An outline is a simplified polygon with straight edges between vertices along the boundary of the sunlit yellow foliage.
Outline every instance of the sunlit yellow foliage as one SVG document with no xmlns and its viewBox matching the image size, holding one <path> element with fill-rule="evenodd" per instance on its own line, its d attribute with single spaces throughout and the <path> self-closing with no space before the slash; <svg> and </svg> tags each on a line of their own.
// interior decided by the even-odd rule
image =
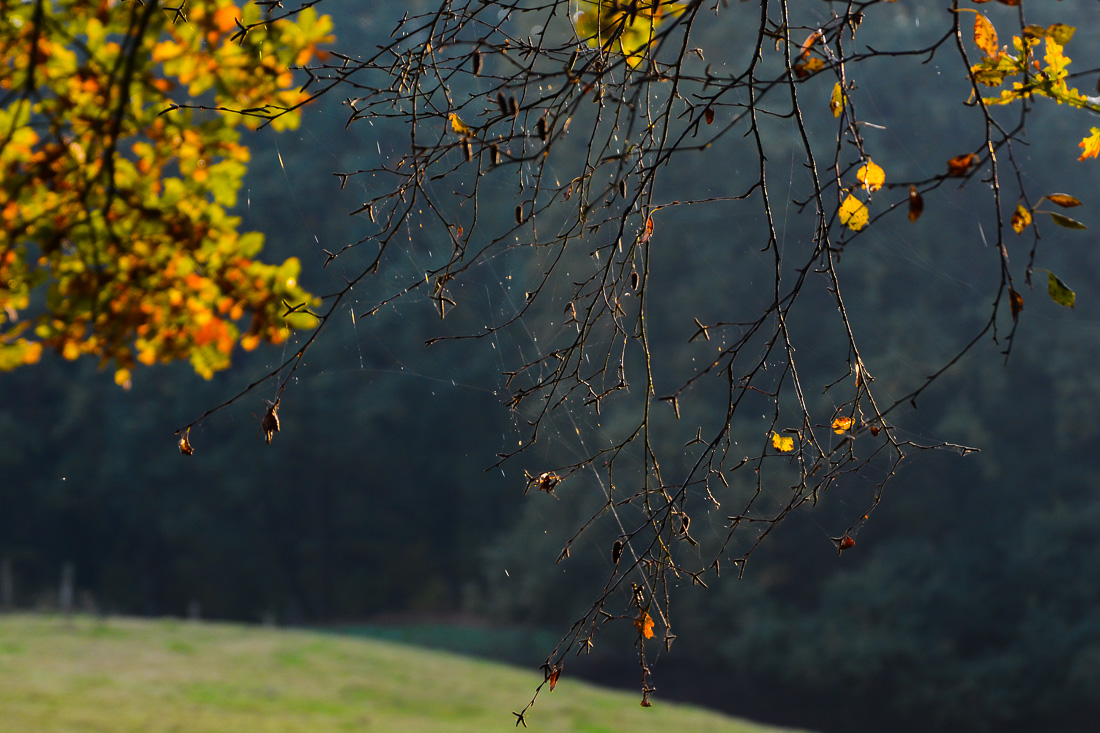
<svg viewBox="0 0 1100 733">
<path fill-rule="evenodd" d="M 848 416 L 842 416 L 835 418 L 831 425 L 831 426 L 835 433 L 842 434 L 851 428 L 853 423 L 853 418 Z"/>
<path fill-rule="evenodd" d="M 854 231 L 859 231 L 869 222 L 869 211 L 866 205 L 853 195 L 849 194 L 847 198 L 842 204 L 839 210 L 838 215 L 841 223 Z"/>
<path fill-rule="evenodd" d="M 782 436 L 777 433 L 773 432 L 771 438 L 771 444 L 774 449 L 781 452 L 791 452 L 794 448 L 794 441 L 793 437 L 787 436 Z"/>
<path fill-rule="evenodd" d="M 1097 158 L 1100 154 L 1100 128 L 1094 127 L 1090 131 L 1091 134 L 1082 140 L 1079 145 L 1083 150 L 1082 154 L 1079 156 L 1079 160 L 1084 160 L 1087 158 Z"/>
<path fill-rule="evenodd" d="M 834 117 L 839 117 L 843 111 L 846 99 L 842 86 L 840 82 L 836 82 L 831 93 L 829 104 L 830 109 Z"/>
<path fill-rule="evenodd" d="M 628 3 L 617 0 L 579 0 L 580 9 L 574 17 L 574 24 L 578 37 L 592 47 L 623 55 L 630 66 L 635 67 L 642 63 L 655 40 L 657 27 L 666 19 L 681 14 L 686 7 L 681 3 L 664 0 L 639 0 L 635 3 Z"/>
<path fill-rule="evenodd" d="M 297 285 L 298 261 L 267 265 L 255 259 L 262 247 L 262 234 L 238 232 L 240 221 L 225 210 L 235 204 L 250 152 L 239 141 L 238 125 L 255 128 L 269 121 L 276 130 L 295 127 L 306 98 L 288 68 L 324 55 L 318 45 L 330 41 L 331 21 L 308 8 L 294 17 L 241 32 L 242 27 L 264 20 L 255 2 L 241 9 L 230 0 L 187 2 L 178 16 L 156 3 L 56 0 L 48 3 L 15 3 L 6 8 L 0 39 L 9 56 L 0 67 L 0 89 L 29 91 L 8 94 L 0 115 L 0 213 L 0 371 L 37 362 L 45 346 L 72 360 L 88 354 L 114 366 L 116 383 L 128 386 L 134 365 L 188 359 L 205 378 L 228 366 L 236 342 L 252 348 L 261 340 L 282 342 L 291 327 L 315 326 L 307 313 L 284 319 L 287 304 L 312 304 L 313 298 Z M 192 103 L 244 112 L 200 116 L 185 106 Z"/>
<path fill-rule="evenodd" d="M 1032 222 L 1032 216 L 1030 211 L 1020 202 L 1016 208 L 1011 219 L 1011 225 L 1016 234 L 1021 234 Z"/>
<path fill-rule="evenodd" d="M 868 158 L 868 162 L 857 171 L 857 179 L 868 191 L 873 192 L 881 189 L 885 181 L 885 174 L 883 169 Z"/>
</svg>

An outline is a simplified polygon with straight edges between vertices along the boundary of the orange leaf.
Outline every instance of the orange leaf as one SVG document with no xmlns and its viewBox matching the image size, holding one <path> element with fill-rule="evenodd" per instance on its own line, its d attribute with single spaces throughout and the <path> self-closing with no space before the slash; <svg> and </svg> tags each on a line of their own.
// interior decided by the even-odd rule
<svg viewBox="0 0 1100 733">
<path fill-rule="evenodd" d="M 1092 127 L 1090 136 L 1086 137 L 1079 143 L 1079 147 L 1084 149 L 1078 160 L 1084 160 L 1087 158 L 1095 158 L 1100 157 L 1100 128 Z"/>
<path fill-rule="evenodd" d="M 552 692 L 555 688 L 562 671 L 560 667 L 556 669 L 548 676 L 547 681 L 549 684 L 549 690 Z"/>
<path fill-rule="evenodd" d="M 704 119 L 707 125 L 712 124 L 714 119 L 715 114 L 713 108 L 708 107 L 704 111 Z"/>
<path fill-rule="evenodd" d="M 855 540 L 851 536 L 846 534 L 844 537 L 839 540 L 838 545 L 839 550 L 842 551 L 849 549 L 855 545 Z"/>
<path fill-rule="evenodd" d="M 651 616 L 646 611 L 642 611 L 640 616 L 634 620 L 634 624 L 640 635 L 645 639 L 650 639 L 654 637 L 654 622 Z"/>
<path fill-rule="evenodd" d="M 1023 311 L 1023 297 L 1016 291 L 1010 287 L 1009 292 L 1009 297 L 1010 309 L 1014 323 L 1018 318 L 1019 313 Z"/>
<path fill-rule="evenodd" d="M 908 217 L 911 222 L 915 222 L 920 216 L 923 211 L 924 203 L 921 195 L 915 186 L 910 186 L 909 195 L 909 206 Z"/>
<path fill-rule="evenodd" d="M 640 240 L 643 243 L 648 242 L 652 235 L 654 228 L 654 223 L 652 217 L 647 217 L 647 218 L 644 230 Z"/>
<path fill-rule="evenodd" d="M 831 426 L 835 433 L 842 434 L 851 428 L 853 423 L 853 418 L 848 416 L 842 416 L 837 418 L 832 422 Z"/>
<path fill-rule="evenodd" d="M 948 161 L 948 173 L 950 176 L 959 177 L 965 176 L 968 172 L 978 161 L 978 156 L 974 153 L 968 153 L 968 154 L 957 156 Z"/>
<path fill-rule="evenodd" d="M 1042 197 L 1061 207 L 1066 208 L 1074 207 L 1082 205 L 1078 199 L 1070 195 L 1061 193 L 1056 193 Z"/>
</svg>

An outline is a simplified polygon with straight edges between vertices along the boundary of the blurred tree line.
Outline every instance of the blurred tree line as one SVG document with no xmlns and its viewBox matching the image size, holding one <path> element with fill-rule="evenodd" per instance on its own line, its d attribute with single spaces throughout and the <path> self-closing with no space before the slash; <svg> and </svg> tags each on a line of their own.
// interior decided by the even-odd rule
<svg viewBox="0 0 1100 733">
<path fill-rule="evenodd" d="M 476 613 L 500 622 L 553 626 L 588 604 L 607 576 L 613 536 L 601 530 L 584 537 L 569 562 L 555 564 L 564 542 L 597 506 L 566 482 L 552 495 L 530 492 L 518 467 L 485 470 L 522 435 L 522 419 L 503 409 L 505 354 L 524 354 L 539 335 L 510 328 L 489 347 L 467 341 L 424 350 L 423 342 L 445 332 L 427 293 L 364 321 L 354 305 L 296 375 L 295 400 L 283 407 L 284 434 L 269 448 L 258 434 L 263 396 L 222 411 L 191 432 L 203 460 L 181 461 L 170 431 L 284 359 L 295 344 L 260 346 L 208 383 L 182 365 L 157 366 L 137 372 L 127 393 L 91 365 L 45 356 L 35 368 L 4 374 L 0 387 L 0 557 L 11 560 L 18 606 L 48 605 L 63 564 L 75 562 L 78 586 L 101 612 L 183 615 L 194 601 L 206 617 L 322 624 L 388 612 Z M 1100 264 L 1087 236 L 1044 230 L 1044 267 L 1071 274 L 1080 296 L 1072 313 L 1030 293 L 1010 360 L 1002 365 L 1001 344 L 984 343 L 919 399 L 903 430 L 982 448 L 980 455 L 921 454 L 896 477 L 852 550 L 838 556 L 828 530 L 873 494 L 878 475 L 855 479 L 777 530 L 739 581 L 677 587 L 678 640 L 657 662 L 661 690 L 774 720 L 832 730 L 1089 730 L 1100 711 L 1100 591 L 1090 581 L 1100 569 L 1100 506 L 1087 447 L 1097 438 L 1100 380 L 1087 366 L 1100 348 L 1100 300 L 1091 295 Z M 983 243 L 970 236 L 981 195 L 970 187 L 930 202 L 919 223 L 880 221 L 843 256 L 852 324 L 862 332 L 879 387 L 895 397 L 944 361 L 986 317 L 993 272 Z M 370 182 L 340 190 L 332 175 L 377 150 L 400 147 L 403 130 L 385 121 L 344 133 L 346 110 L 331 97 L 305 112 L 300 131 L 275 137 L 264 131 L 244 137 L 255 156 L 235 211 L 247 226 L 265 232 L 272 257 L 300 257 L 305 289 L 324 293 L 348 275 L 336 263 L 323 271 L 324 253 L 360 236 L 349 213 L 371 195 Z M 653 349 L 671 360 L 698 358 L 683 342 L 683 319 L 717 320 L 740 278 L 760 277 L 757 264 L 723 244 L 757 224 L 691 210 L 660 222 L 685 238 L 657 254 L 660 302 L 651 312 Z M 882 61 L 882 74 L 861 79 L 885 130 L 873 134 L 896 178 L 912 178 L 975 143 L 952 138 L 966 79 L 927 89 L 911 65 Z M 1075 163 L 1080 118 L 1050 104 L 1029 117 L 1028 186 L 1080 192 L 1093 225 L 1095 165 Z M 522 298 L 530 276 L 521 258 L 504 255 L 477 269 L 454 316 L 460 327 L 500 314 L 502 300 Z M 1100 59 L 1082 57 L 1100 41 L 1092 2 L 1066 0 L 1050 7 L 1031 4 L 1032 22 L 1076 24 L 1081 87 L 1093 85 Z M 392 22 L 384 8 L 332 8 L 340 46 L 371 48 L 383 42 Z M 935 8 L 902 0 L 891 24 L 874 28 L 873 46 L 912 44 L 912 33 L 933 35 Z M 703 179 L 701 169 L 671 171 L 663 186 L 704 193 L 748 166 L 732 152 Z M 384 289 L 424 270 L 432 241 L 374 285 Z M 700 46 L 723 42 L 738 17 L 730 12 L 701 29 Z M 551 452 L 580 452 L 573 424 L 554 422 Z M 695 515 L 693 534 L 720 534 L 725 516 Z M 799 325 L 811 338 L 832 339 L 831 326 L 811 318 Z M 496 215 L 511 216 L 512 198 L 501 195 Z M 613 668 L 621 653 L 610 650 L 596 661 Z M 792 140 L 790 166 L 801 165 Z M 615 431 L 613 411 L 602 428 Z"/>
</svg>

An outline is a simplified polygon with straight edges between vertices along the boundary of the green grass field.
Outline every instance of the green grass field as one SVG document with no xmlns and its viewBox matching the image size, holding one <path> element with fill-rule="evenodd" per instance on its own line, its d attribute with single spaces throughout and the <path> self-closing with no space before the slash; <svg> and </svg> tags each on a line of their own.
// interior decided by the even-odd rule
<svg viewBox="0 0 1100 733">
<path fill-rule="evenodd" d="M 450 654 L 374 640 L 225 624 L 109 618 L 0 615 L 0 731 L 79 732 L 132 731 L 318 733 L 329 731 L 515 731 L 512 711 L 521 709 L 541 677 L 536 673 Z M 636 694 L 609 691 L 563 677 L 553 693 L 542 695 L 528 714 L 529 728 L 539 731 L 709 731 L 735 733 L 778 731 L 695 708 L 656 701 L 653 708 L 641 708 Z"/>
</svg>

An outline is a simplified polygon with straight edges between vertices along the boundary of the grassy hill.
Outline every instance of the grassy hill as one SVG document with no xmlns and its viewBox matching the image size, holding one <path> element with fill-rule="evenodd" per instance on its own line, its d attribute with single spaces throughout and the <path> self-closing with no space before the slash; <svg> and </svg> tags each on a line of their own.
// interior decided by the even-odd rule
<svg viewBox="0 0 1100 733">
<path fill-rule="evenodd" d="M 329 731 L 515 731 L 512 711 L 522 708 L 541 676 L 502 665 L 375 640 L 225 624 L 2 614 L 0 618 L 0 731 L 56 732 L 131 731 L 318 733 Z M 528 715 L 530 728 L 540 731 L 709 731 L 729 733 L 763 733 L 779 731 L 698 709 L 656 701 L 653 708 L 640 708 L 637 695 L 608 691 L 563 677 L 554 693 L 541 695 Z"/>
</svg>

